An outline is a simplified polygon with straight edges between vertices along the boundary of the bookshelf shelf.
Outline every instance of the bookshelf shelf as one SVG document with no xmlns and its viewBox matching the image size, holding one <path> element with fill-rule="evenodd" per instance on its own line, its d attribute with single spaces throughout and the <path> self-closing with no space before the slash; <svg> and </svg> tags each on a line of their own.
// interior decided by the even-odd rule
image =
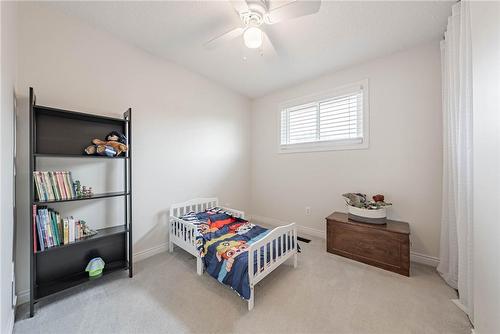
<svg viewBox="0 0 500 334">
<path fill-rule="evenodd" d="M 92 114 L 80 112 L 58 108 L 39 105 L 35 105 L 34 107 L 39 110 L 44 112 L 46 114 L 56 115 L 55 116 L 59 115 L 65 118 L 69 118 L 83 120 L 88 120 L 93 122 L 98 121 L 102 122 L 106 122 L 125 123 L 130 121 L 127 119 L 101 115 Z"/>
<path fill-rule="evenodd" d="M 115 261 L 117 262 L 107 263 L 105 268 L 101 277 L 96 279 L 91 279 L 85 271 L 59 278 L 56 280 L 46 283 L 41 283 L 38 287 L 39 300 L 52 295 L 74 288 L 83 284 L 87 284 L 99 281 L 102 277 L 129 269 L 128 261 Z"/>
<path fill-rule="evenodd" d="M 123 234 L 128 232 L 127 226 L 123 225 L 109 227 L 107 228 L 97 229 L 97 234 L 89 237 L 80 239 L 68 244 L 57 246 L 52 247 L 48 248 L 43 251 L 37 251 L 36 254 L 37 256 L 44 255 L 44 253 L 61 250 L 67 247 L 71 247 L 83 243 L 88 242 L 92 242 L 102 238 L 107 238 L 119 234 Z"/>
<path fill-rule="evenodd" d="M 36 158 L 74 158 L 95 159 L 99 159 L 116 160 L 127 159 L 130 157 L 123 156 L 113 157 L 94 155 L 72 154 L 51 154 L 35 153 L 34 156 Z"/>
<path fill-rule="evenodd" d="M 131 195 L 129 194 L 131 193 L 127 192 L 119 191 L 121 192 L 112 192 L 96 194 L 86 197 L 79 197 L 67 199 L 59 200 L 40 201 L 36 201 L 32 204 L 39 205 L 44 205 L 54 203 L 70 202 L 79 201 L 98 199 L 115 197 Z"/>
<path fill-rule="evenodd" d="M 133 276 L 132 245 L 132 143 L 131 121 L 132 109 L 128 109 L 121 118 L 78 112 L 45 106 L 37 105 L 34 90 L 30 86 L 29 91 L 30 138 L 30 204 L 30 317 L 33 317 L 36 303 L 40 300 L 63 291 L 85 284 L 99 281 L 100 278 L 90 279 L 85 269 L 91 259 L 101 257 L 105 263 L 103 276 L 126 271 L 129 277 Z M 43 159 L 68 159 L 73 159 L 70 164 L 83 164 L 82 159 L 89 159 L 83 166 L 90 161 L 116 160 L 118 165 L 123 165 L 124 176 L 123 181 L 123 191 L 99 193 L 91 196 L 59 200 L 40 201 L 37 196 L 34 173 L 37 169 L 37 164 Z M 123 199 L 124 212 L 122 221 L 115 222 L 115 226 L 99 229 L 95 235 L 69 243 L 40 250 L 38 238 L 38 230 L 33 213 L 41 206 L 58 203 L 73 202 L 81 202 L 83 206 L 89 200 L 105 199 L 114 197 Z M 125 155 L 116 157 L 85 155 L 83 151 L 94 138 L 103 138 L 112 131 L 123 133 L 127 139 L 128 151 Z"/>
</svg>

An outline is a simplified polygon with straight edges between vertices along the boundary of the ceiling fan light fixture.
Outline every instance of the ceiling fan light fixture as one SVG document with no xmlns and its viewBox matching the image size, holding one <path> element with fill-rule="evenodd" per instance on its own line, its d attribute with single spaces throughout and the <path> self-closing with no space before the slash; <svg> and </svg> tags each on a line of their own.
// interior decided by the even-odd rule
<svg viewBox="0 0 500 334">
<path fill-rule="evenodd" d="M 244 32 L 243 37 L 246 47 L 253 49 L 259 48 L 262 44 L 263 40 L 263 34 L 261 30 L 257 27 L 252 26 L 247 28 Z"/>
</svg>

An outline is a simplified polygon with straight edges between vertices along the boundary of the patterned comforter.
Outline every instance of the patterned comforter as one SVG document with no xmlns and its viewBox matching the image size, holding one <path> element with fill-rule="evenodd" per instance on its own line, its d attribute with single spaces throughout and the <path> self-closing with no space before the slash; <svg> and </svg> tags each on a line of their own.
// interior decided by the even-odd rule
<svg viewBox="0 0 500 334">
<path fill-rule="evenodd" d="M 250 299 L 250 293 L 248 267 L 248 249 L 250 245 L 265 236 L 269 231 L 266 229 L 240 218 L 231 217 L 230 213 L 221 208 L 213 208 L 204 212 L 198 213 L 191 212 L 179 218 L 191 222 L 197 226 L 196 240 L 197 248 L 204 262 L 205 269 L 209 274 L 220 282 L 232 288 L 241 296 L 245 299 Z M 254 272 L 256 272 L 257 263 L 254 263 Z"/>
</svg>

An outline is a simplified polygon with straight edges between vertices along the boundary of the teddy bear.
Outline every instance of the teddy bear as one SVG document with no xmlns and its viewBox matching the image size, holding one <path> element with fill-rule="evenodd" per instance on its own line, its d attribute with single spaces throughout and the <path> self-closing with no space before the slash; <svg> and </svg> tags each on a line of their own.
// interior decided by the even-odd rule
<svg viewBox="0 0 500 334">
<path fill-rule="evenodd" d="M 93 139 L 92 142 L 93 145 L 88 146 L 85 150 L 86 154 L 91 155 L 95 154 L 111 156 L 119 156 L 122 152 L 127 152 L 128 148 L 126 144 L 127 140 L 125 136 L 115 131 L 113 131 L 107 135 L 105 141 L 98 139 Z"/>
</svg>

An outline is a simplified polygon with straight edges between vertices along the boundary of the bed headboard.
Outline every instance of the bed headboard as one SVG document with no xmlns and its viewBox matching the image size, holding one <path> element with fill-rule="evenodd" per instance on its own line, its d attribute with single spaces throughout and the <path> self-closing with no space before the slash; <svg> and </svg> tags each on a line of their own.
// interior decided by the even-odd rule
<svg viewBox="0 0 500 334">
<path fill-rule="evenodd" d="M 171 205 L 169 214 L 170 216 L 179 217 L 191 211 L 197 212 L 202 212 L 213 207 L 218 206 L 218 198 L 197 198 L 184 202 L 180 203 L 176 203 Z"/>
</svg>

